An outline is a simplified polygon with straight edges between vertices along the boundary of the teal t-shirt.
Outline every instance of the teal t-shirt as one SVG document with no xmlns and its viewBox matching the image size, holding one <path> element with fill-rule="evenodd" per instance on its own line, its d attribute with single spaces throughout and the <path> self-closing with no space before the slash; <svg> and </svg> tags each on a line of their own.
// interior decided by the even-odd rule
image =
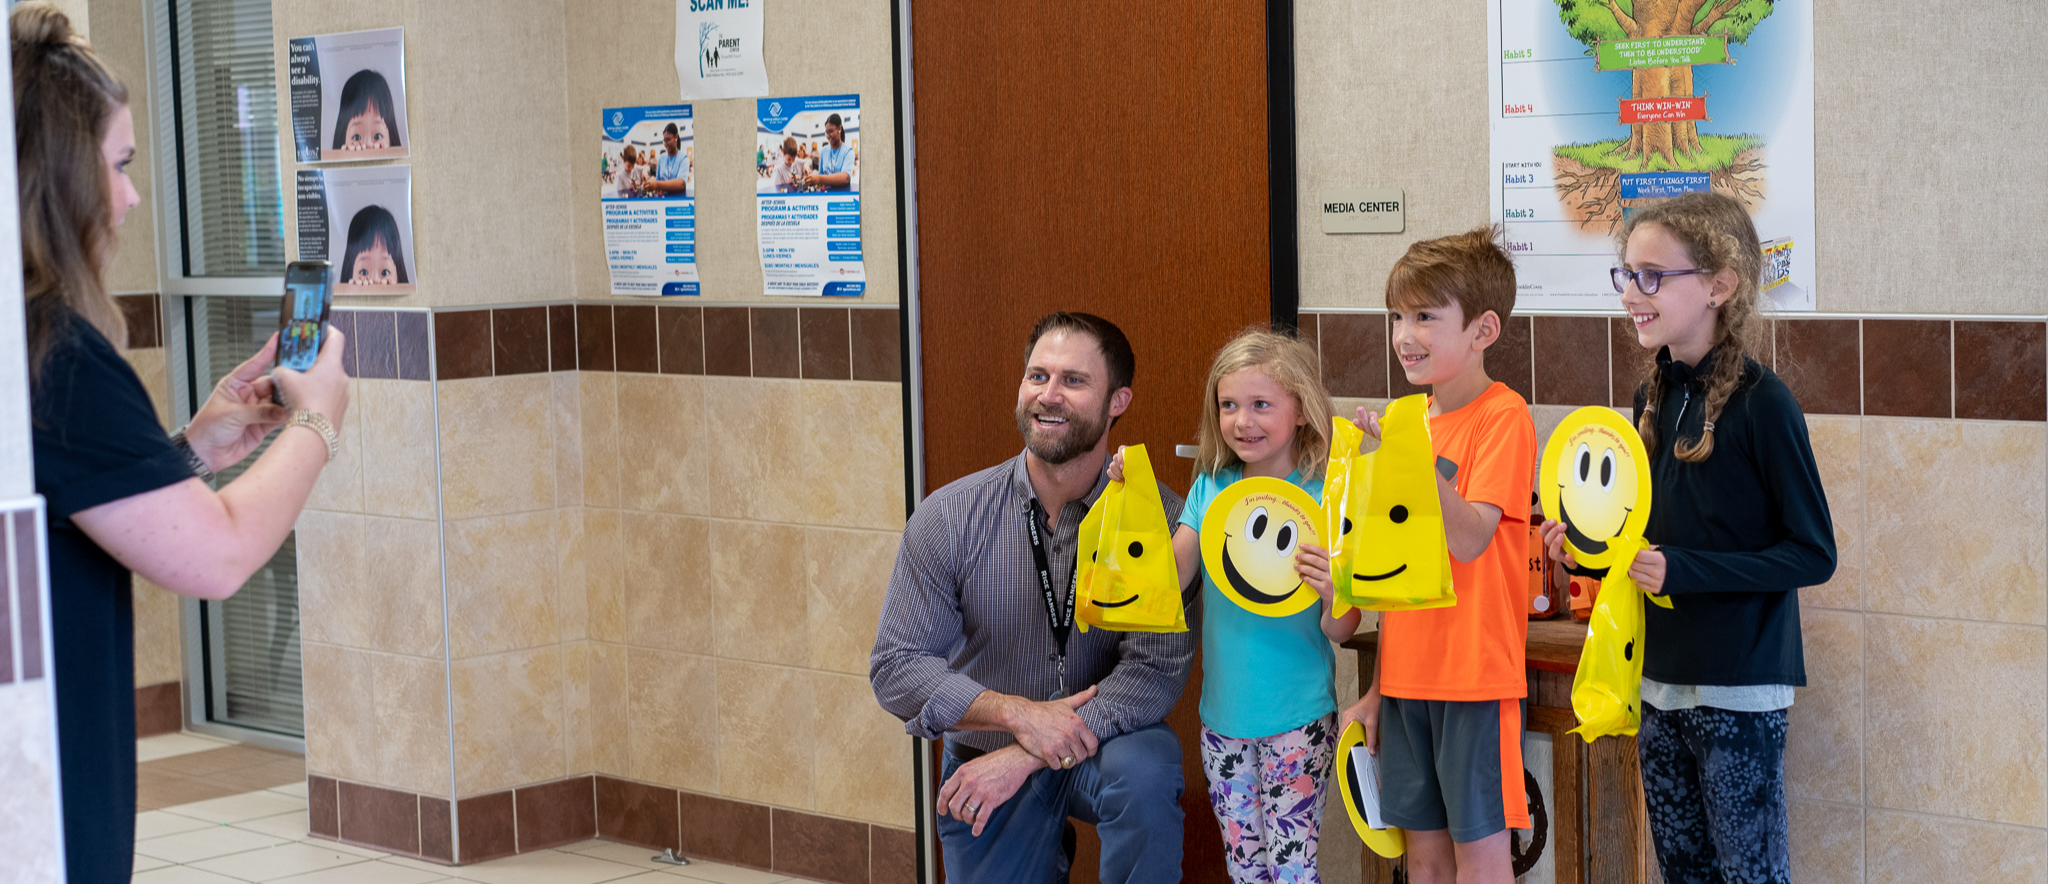
<svg viewBox="0 0 2048 884">
<path fill-rule="evenodd" d="M 1200 717 L 1206 727 L 1224 736 L 1243 739 L 1271 736 L 1305 725 L 1337 710 L 1333 684 L 1334 654 L 1331 643 L 1321 630 L 1322 603 L 1282 619 L 1252 613 L 1225 597 L 1204 569 L 1201 641 L 1204 662 Z M 1195 478 L 1179 521 L 1199 531 L 1208 508 L 1220 492 L 1242 477 L 1241 464 Z M 1320 500 L 1322 480 L 1304 483 L 1297 471 L 1286 478 Z"/>
</svg>

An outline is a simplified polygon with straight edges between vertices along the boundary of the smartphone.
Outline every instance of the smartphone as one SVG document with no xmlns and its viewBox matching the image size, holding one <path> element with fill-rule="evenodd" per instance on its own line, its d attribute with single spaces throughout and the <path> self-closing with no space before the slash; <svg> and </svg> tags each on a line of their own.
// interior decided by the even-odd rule
<svg viewBox="0 0 2048 884">
<path fill-rule="evenodd" d="M 324 261 L 291 262 L 286 268 L 284 293 L 281 306 L 275 365 L 304 372 L 312 368 L 323 345 L 331 308 L 332 294 L 331 263 Z M 272 400 L 283 405 L 278 391 L 273 388 Z"/>
<path fill-rule="evenodd" d="M 286 269 L 284 294 L 280 314 L 279 341 L 274 364 L 300 371 L 311 370 L 323 342 L 331 308 L 332 290 L 331 265 L 327 261 L 292 262 Z"/>
</svg>

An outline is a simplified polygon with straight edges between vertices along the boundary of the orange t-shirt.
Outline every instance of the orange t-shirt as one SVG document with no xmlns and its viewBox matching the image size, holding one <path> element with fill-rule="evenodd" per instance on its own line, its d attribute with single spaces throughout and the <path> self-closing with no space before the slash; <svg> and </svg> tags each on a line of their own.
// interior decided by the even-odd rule
<svg viewBox="0 0 2048 884">
<path fill-rule="evenodd" d="M 1450 559 L 1457 604 L 1448 608 L 1384 613 L 1379 668 L 1381 693 L 1399 698 L 1467 701 L 1518 698 L 1526 695 L 1525 653 L 1527 630 L 1526 606 L 1528 513 L 1537 455 L 1535 429 L 1524 398 L 1497 381 L 1465 408 L 1430 418 L 1431 439 L 1437 455 L 1457 465 L 1453 487 L 1467 502 L 1491 504 L 1503 512 L 1487 549 L 1471 563 Z"/>
</svg>

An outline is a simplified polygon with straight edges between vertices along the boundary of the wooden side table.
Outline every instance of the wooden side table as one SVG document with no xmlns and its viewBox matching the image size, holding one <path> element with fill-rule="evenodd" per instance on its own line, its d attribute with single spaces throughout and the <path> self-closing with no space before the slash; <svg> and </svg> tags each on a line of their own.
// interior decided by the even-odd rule
<svg viewBox="0 0 2048 884">
<path fill-rule="evenodd" d="M 1526 653 L 1528 676 L 1528 732 L 1548 734 L 1552 741 L 1551 806 L 1543 850 L 1552 856 L 1553 880 L 1558 884 L 1661 884 L 1649 837 L 1635 737 L 1605 737 L 1588 744 L 1568 730 L 1578 724 L 1570 708 L 1571 685 L 1587 632 L 1587 625 L 1567 619 L 1530 622 Z M 1358 633 L 1342 646 L 1358 651 L 1360 686 L 1371 685 L 1377 658 L 1377 630 Z M 1361 864 L 1363 884 L 1391 884 L 1406 877 L 1396 877 L 1395 865 L 1364 848 Z"/>
</svg>

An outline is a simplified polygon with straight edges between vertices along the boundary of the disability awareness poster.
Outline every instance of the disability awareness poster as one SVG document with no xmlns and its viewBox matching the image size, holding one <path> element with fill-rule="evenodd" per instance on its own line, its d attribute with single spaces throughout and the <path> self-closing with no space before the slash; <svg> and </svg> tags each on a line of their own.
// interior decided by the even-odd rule
<svg viewBox="0 0 2048 884">
<path fill-rule="evenodd" d="M 1814 165 L 1812 7 L 1807 0 L 1493 0 L 1489 7 L 1490 181 L 1492 218 L 1503 225 L 1518 275 L 1518 308 L 1612 311 L 1618 303 L 1607 272 L 1616 262 L 1615 234 L 1632 211 L 1684 193 L 1711 190 L 1735 197 L 1749 210 L 1764 249 L 1763 310 L 1814 311 Z"/>
</svg>

